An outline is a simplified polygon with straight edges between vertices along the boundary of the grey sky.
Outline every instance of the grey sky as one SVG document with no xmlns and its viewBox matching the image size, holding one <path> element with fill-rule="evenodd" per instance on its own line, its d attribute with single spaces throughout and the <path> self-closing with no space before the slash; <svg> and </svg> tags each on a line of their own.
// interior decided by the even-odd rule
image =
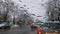
<svg viewBox="0 0 60 34">
<path fill-rule="evenodd" d="M 20 6 L 26 5 L 26 8 L 29 8 L 28 11 L 33 14 L 40 15 L 44 16 L 45 14 L 46 9 L 47 5 L 44 4 L 49 1 L 47 0 L 20 0 L 23 2 L 19 2 L 19 0 L 14 0 L 14 2 L 17 2 L 15 3 L 20 4 Z"/>
<path fill-rule="evenodd" d="M 28 11 L 29 13 L 34 14 L 37 16 L 42 15 L 44 17 L 46 13 L 47 4 L 46 6 L 45 2 L 46 3 L 50 0 L 11 0 L 14 1 L 18 6 L 22 6 L 23 8 L 23 5 L 26 5 L 25 9 L 26 7 L 26 9 L 29 8 Z M 20 2 L 19 3 L 19 1 L 20 1 Z"/>
<path fill-rule="evenodd" d="M 46 0 L 22 0 L 22 4 L 24 5 L 25 4 L 27 8 L 31 8 L 29 10 L 29 12 L 33 13 L 37 15 L 43 15 L 44 16 L 46 9 L 46 5 L 44 4 L 48 1 Z"/>
</svg>

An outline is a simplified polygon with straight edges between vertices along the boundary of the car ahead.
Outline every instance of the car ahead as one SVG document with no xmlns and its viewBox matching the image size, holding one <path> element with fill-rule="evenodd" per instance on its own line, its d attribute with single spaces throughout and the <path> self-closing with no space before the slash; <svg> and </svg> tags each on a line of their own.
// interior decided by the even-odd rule
<svg viewBox="0 0 60 34">
<path fill-rule="evenodd" d="M 33 30 L 37 29 L 37 25 L 34 23 L 33 23 L 30 25 L 31 29 L 32 30 Z"/>
<path fill-rule="evenodd" d="M 8 21 L 4 21 L 6 22 L 0 22 L 0 29 L 10 29 L 10 28 L 12 25 L 12 23 Z"/>
<path fill-rule="evenodd" d="M 41 26 L 39 25 L 43 23 L 39 22 L 33 22 L 35 23 L 31 23 L 30 27 L 31 25 L 31 30 L 35 30 L 39 27 L 37 26 Z"/>
<path fill-rule="evenodd" d="M 41 25 L 40 26 L 37 30 L 37 34 L 60 34 L 60 23 L 43 23 L 45 24 Z"/>
</svg>

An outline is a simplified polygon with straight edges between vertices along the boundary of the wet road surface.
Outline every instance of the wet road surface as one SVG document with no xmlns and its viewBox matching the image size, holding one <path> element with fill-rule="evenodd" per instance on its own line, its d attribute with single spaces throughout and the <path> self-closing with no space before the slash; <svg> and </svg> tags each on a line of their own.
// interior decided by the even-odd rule
<svg viewBox="0 0 60 34">
<path fill-rule="evenodd" d="M 1 29 L 0 30 L 0 34 L 36 34 L 36 29 L 35 31 L 31 31 L 30 27 L 28 26 L 24 26 L 26 27 L 21 28 L 18 26 L 19 27 L 15 27 L 8 30 L 6 29 L 7 30 Z"/>
</svg>

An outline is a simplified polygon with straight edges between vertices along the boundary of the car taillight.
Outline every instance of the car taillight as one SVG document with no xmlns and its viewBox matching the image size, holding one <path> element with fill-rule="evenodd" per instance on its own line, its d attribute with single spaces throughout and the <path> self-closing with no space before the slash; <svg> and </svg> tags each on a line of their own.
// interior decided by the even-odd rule
<svg viewBox="0 0 60 34">
<path fill-rule="evenodd" d="M 30 23 L 30 26 L 32 26 L 32 23 Z"/>
<path fill-rule="evenodd" d="M 37 25 L 40 25 L 40 23 L 37 23 Z"/>
<path fill-rule="evenodd" d="M 37 29 L 37 34 L 41 34 L 41 29 L 39 29 L 41 28 Z"/>
<path fill-rule="evenodd" d="M 32 26 L 32 24 L 29 25 Z"/>
<path fill-rule="evenodd" d="M 40 23 L 39 24 L 40 26 Z"/>
</svg>

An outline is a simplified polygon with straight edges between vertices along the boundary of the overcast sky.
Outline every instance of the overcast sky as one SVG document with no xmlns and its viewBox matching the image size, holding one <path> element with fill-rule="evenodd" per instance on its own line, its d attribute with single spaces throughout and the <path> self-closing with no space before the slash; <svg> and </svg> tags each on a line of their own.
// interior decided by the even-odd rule
<svg viewBox="0 0 60 34">
<path fill-rule="evenodd" d="M 44 4 L 48 2 L 48 0 L 20 0 L 22 2 L 18 2 L 20 1 L 18 0 L 15 1 L 15 0 L 14 1 L 20 4 L 20 6 L 26 5 L 26 8 L 29 8 L 28 11 L 33 14 L 40 15 L 44 16 L 45 14 L 45 13 L 47 6 L 48 5 Z"/>
<path fill-rule="evenodd" d="M 32 14 L 40 15 L 44 16 L 45 14 L 46 9 L 47 5 L 45 3 L 49 0 L 22 0 L 22 5 L 24 5 L 25 4 L 27 9 L 28 8 L 29 8 L 29 12 L 34 13 Z"/>
<path fill-rule="evenodd" d="M 25 9 L 26 7 L 26 9 L 29 8 L 28 11 L 29 13 L 34 14 L 37 16 L 42 15 L 44 17 L 46 13 L 46 11 L 47 5 L 44 3 L 48 3 L 48 0 L 13 0 L 17 5 L 18 3 L 18 5 L 23 7 L 23 5 L 26 5 Z M 19 3 L 19 1 L 20 1 L 20 2 Z"/>
</svg>

